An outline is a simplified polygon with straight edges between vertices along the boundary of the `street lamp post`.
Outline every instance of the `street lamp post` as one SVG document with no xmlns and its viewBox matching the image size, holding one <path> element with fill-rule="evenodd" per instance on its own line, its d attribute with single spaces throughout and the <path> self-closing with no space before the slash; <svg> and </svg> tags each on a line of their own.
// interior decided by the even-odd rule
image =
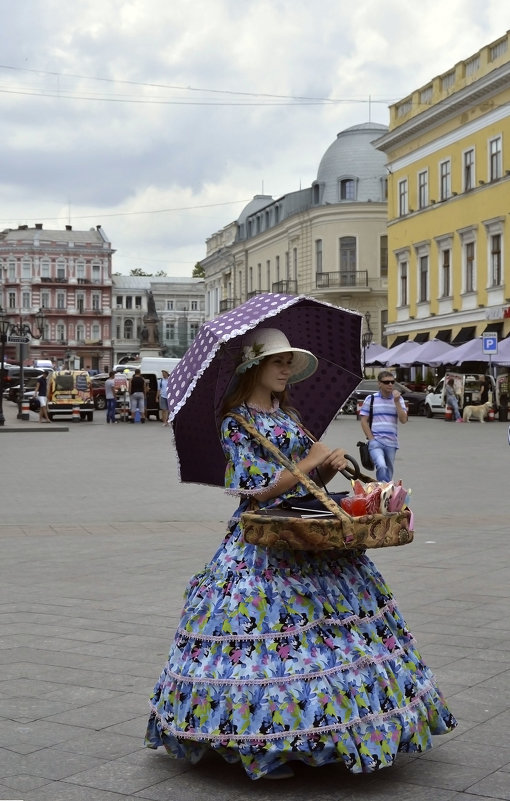
<svg viewBox="0 0 510 801">
<path fill-rule="evenodd" d="M 7 319 L 5 313 L 0 306 L 0 330 L 1 352 L 0 388 L 0 426 L 3 426 L 5 422 L 3 411 L 3 396 L 5 372 L 5 346 L 7 339 L 7 334 L 11 323 Z"/>
<path fill-rule="evenodd" d="M 373 340 L 373 333 L 370 327 L 370 321 L 371 317 L 370 312 L 367 311 L 364 316 L 366 324 L 366 331 L 362 335 L 363 361 L 363 374 L 366 379 L 365 363 L 366 357 L 366 351 L 367 347 L 369 347 Z"/>
<path fill-rule="evenodd" d="M 31 338 L 40 339 L 43 335 L 43 330 L 45 319 L 44 313 L 42 309 L 35 315 L 35 319 L 38 331 L 38 333 L 34 334 L 29 324 L 21 322 L 21 317 L 19 324 L 12 323 L 7 319 L 5 311 L 0 306 L 0 333 L 2 349 L 1 354 L 2 356 L 0 406 L 0 426 L 4 426 L 5 420 L 3 413 L 3 389 L 5 369 L 4 365 L 5 351 L 5 345 L 7 341 L 17 341 L 20 346 L 22 358 L 23 356 L 23 345 L 29 342 Z M 22 405 L 24 393 L 24 372 L 23 358 L 20 359 L 20 381 L 17 419 L 23 419 L 22 409 Z"/>
</svg>

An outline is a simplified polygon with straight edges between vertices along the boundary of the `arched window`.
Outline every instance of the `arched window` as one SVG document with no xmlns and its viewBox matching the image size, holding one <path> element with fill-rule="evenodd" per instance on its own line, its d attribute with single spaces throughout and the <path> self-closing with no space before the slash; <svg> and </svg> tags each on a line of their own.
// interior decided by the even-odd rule
<svg viewBox="0 0 510 801">
<path fill-rule="evenodd" d="M 134 328 L 132 319 L 126 319 L 124 323 L 124 339 L 129 340 L 133 339 L 133 328 Z"/>
</svg>

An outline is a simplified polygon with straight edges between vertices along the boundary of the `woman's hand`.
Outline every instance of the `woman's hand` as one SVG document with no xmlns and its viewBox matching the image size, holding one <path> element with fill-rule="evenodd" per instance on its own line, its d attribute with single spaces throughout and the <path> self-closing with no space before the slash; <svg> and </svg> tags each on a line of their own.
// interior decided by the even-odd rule
<svg viewBox="0 0 510 801">
<path fill-rule="evenodd" d="M 337 472 L 342 470 L 346 468 L 349 463 L 345 456 L 345 451 L 339 448 L 332 450 L 322 463 L 321 462 L 320 467 L 327 468 Z"/>
<path fill-rule="evenodd" d="M 331 449 L 323 443 L 319 441 L 313 443 L 306 457 L 299 464 L 300 469 L 304 472 L 308 473 L 313 469 L 321 465 L 332 453 Z"/>
</svg>

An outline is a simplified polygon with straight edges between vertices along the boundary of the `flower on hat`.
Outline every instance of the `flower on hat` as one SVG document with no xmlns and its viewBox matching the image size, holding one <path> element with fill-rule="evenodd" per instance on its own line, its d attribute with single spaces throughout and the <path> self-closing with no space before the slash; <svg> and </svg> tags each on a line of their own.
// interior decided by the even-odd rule
<svg viewBox="0 0 510 801">
<path fill-rule="evenodd" d="M 242 363 L 238 369 L 239 372 L 245 372 L 250 367 L 259 363 L 263 357 L 264 343 L 252 343 L 252 344 L 243 348 L 243 352 Z"/>
</svg>

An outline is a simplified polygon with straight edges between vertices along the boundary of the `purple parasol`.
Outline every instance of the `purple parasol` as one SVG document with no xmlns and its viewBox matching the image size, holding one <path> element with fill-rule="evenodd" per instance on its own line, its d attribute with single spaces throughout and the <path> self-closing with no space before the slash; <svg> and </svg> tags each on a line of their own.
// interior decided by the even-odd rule
<svg viewBox="0 0 510 801">
<path fill-rule="evenodd" d="M 305 424 L 317 438 L 322 435 L 344 401 L 361 380 L 361 315 L 305 296 L 265 293 L 252 298 L 240 306 L 203 324 L 191 346 L 170 376 L 168 386 L 169 409 L 180 466 L 180 481 L 224 486 L 225 460 L 219 437 L 222 403 L 232 384 L 236 367 L 240 362 L 243 335 L 256 327 L 277 327 L 286 334 L 292 346 L 311 350 L 319 360 L 319 367 L 314 375 L 290 388 L 291 401 Z"/>
</svg>

